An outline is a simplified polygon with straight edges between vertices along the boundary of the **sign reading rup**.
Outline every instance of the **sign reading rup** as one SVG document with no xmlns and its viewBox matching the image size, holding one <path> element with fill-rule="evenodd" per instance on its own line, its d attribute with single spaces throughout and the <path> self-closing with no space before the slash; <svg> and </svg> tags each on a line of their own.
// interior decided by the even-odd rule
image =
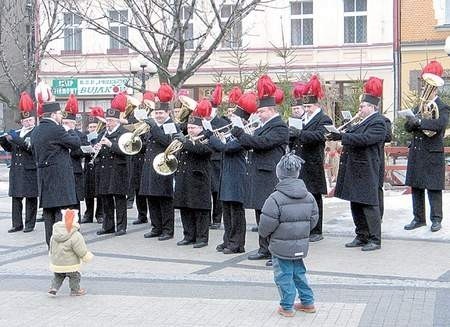
<svg viewBox="0 0 450 327">
<path fill-rule="evenodd" d="M 60 79 L 52 79 L 52 92 L 57 97 L 61 97 L 68 96 L 72 93 L 78 96 L 98 96 L 113 95 L 120 91 L 126 91 L 124 90 L 133 91 L 125 86 L 128 81 L 128 78 L 119 77 L 117 78 L 111 77 L 113 78 L 82 78 Z"/>
</svg>

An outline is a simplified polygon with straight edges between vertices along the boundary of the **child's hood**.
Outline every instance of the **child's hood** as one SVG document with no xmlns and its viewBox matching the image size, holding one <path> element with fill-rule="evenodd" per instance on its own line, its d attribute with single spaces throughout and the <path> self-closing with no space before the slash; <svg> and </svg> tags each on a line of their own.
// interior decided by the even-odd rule
<svg viewBox="0 0 450 327">
<path fill-rule="evenodd" d="M 79 230 L 79 224 L 77 223 L 73 223 L 72 228 L 70 232 L 67 231 L 66 226 L 64 222 L 61 221 L 56 223 L 53 226 L 53 231 L 52 236 L 55 241 L 60 242 L 64 242 L 68 240 L 75 232 Z"/>
<path fill-rule="evenodd" d="M 290 198 L 294 198 L 299 199 L 304 198 L 307 196 L 308 192 L 304 183 L 303 180 L 295 178 L 285 178 L 278 183 L 275 188 L 278 191 L 282 193 Z"/>
</svg>

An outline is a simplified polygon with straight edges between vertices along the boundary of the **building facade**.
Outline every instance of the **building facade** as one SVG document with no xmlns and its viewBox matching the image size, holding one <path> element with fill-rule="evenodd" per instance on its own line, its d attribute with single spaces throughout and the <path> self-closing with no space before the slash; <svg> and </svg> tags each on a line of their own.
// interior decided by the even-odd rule
<svg viewBox="0 0 450 327">
<path fill-rule="evenodd" d="M 215 83 L 215 73 L 220 72 L 233 78 L 239 75 L 233 60 L 232 49 L 239 47 L 244 48 L 247 59 L 241 70 L 244 74 L 253 72 L 258 65 L 267 65 L 269 74 L 277 81 L 277 75 L 288 70 L 294 81 L 309 73 L 318 73 L 322 80 L 336 85 L 341 97 L 352 92 L 355 81 L 365 80 L 372 76 L 376 76 L 384 80 L 383 109 L 389 116 L 392 112 L 393 102 L 393 58 L 392 54 L 393 28 L 392 1 L 384 0 L 375 1 L 361 0 L 304 0 L 298 1 L 276 0 L 268 7 L 260 7 L 233 28 L 229 38 L 223 41 L 207 62 L 183 85 L 181 91 L 198 100 L 210 93 Z M 87 28 L 82 19 L 72 14 L 61 12 L 66 28 L 63 38 L 53 41 L 41 67 L 40 77 L 53 87 L 57 100 L 64 101 L 72 91 L 79 96 L 81 112 L 88 112 L 90 106 L 99 105 L 107 106 L 115 91 L 128 88 L 136 82 L 130 72 L 130 61 L 138 55 L 110 37 Z M 122 8 L 116 8 L 108 14 L 122 17 L 109 26 L 117 33 L 145 47 L 136 32 L 126 26 L 126 22 L 132 19 L 130 12 Z M 293 60 L 286 66 L 282 58 L 277 54 L 276 47 L 280 48 L 284 45 L 292 50 Z M 155 76 L 147 82 L 147 89 L 156 90 L 160 83 Z M 232 1 L 220 11 L 225 20 L 232 9 Z M 188 23 L 187 33 L 196 34 L 196 20 Z M 168 67 L 172 72 L 177 68 L 175 62 Z M 195 39 L 190 43 L 185 46 L 195 48 Z"/>
</svg>

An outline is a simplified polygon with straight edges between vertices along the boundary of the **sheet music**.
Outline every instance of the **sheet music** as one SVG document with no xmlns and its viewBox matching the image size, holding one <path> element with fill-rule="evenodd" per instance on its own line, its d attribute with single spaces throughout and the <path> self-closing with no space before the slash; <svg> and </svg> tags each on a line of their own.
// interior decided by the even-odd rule
<svg viewBox="0 0 450 327">
<path fill-rule="evenodd" d="M 207 130 L 213 131 L 213 129 L 210 121 L 205 119 L 203 119 L 202 122 L 203 127 L 206 131 Z"/>
<path fill-rule="evenodd" d="M 244 125 L 241 118 L 235 115 L 231 115 L 230 119 L 232 123 L 233 128 L 234 126 L 242 128 L 244 128 Z"/>
<path fill-rule="evenodd" d="M 350 120 L 352 119 L 352 115 L 350 111 L 341 111 L 341 113 L 344 121 L 345 120 Z"/>
<path fill-rule="evenodd" d="M 397 112 L 398 116 L 402 118 L 415 118 L 415 116 L 412 110 L 411 109 L 407 109 L 405 110 L 401 110 Z"/>
<path fill-rule="evenodd" d="M 87 146 L 80 146 L 80 150 L 81 149 L 83 153 L 93 153 L 95 152 L 94 148 L 90 145 L 85 145 Z"/>
<path fill-rule="evenodd" d="M 288 125 L 297 129 L 302 130 L 303 126 L 303 121 L 302 119 L 290 117 L 288 120 Z"/>
<path fill-rule="evenodd" d="M 166 123 L 162 125 L 163 127 L 164 133 L 168 135 L 177 133 L 177 131 L 176 127 L 174 123 Z"/>
<path fill-rule="evenodd" d="M 333 125 L 324 125 L 325 129 L 326 128 L 328 132 L 333 133 L 342 133 Z"/>
</svg>

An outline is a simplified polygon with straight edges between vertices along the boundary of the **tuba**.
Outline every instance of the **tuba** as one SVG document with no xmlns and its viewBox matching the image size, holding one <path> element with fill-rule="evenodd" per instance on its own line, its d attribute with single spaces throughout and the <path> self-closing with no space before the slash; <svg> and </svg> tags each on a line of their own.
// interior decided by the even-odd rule
<svg viewBox="0 0 450 327">
<path fill-rule="evenodd" d="M 150 130 L 150 126 L 146 123 L 142 121 L 134 124 L 126 127 L 133 130 L 132 132 L 128 132 L 121 135 L 118 140 L 118 146 L 122 152 L 128 155 L 134 155 L 140 152 L 142 148 L 142 139 L 138 136 L 145 134 Z"/>
<path fill-rule="evenodd" d="M 437 105 L 433 99 L 434 95 L 434 91 L 440 86 L 444 85 L 444 80 L 440 77 L 434 74 L 426 73 L 421 76 L 424 82 L 424 87 L 420 96 L 420 101 L 418 113 L 422 119 L 439 119 L 439 109 Z M 429 130 L 423 130 L 423 132 L 426 136 L 431 137 L 433 136 L 438 132 Z"/>
<path fill-rule="evenodd" d="M 182 105 L 180 111 L 176 117 L 175 116 L 175 121 L 178 123 L 186 123 L 192 111 L 194 111 L 197 105 L 197 101 L 189 97 L 182 95 L 181 94 L 178 98 Z"/>
</svg>

